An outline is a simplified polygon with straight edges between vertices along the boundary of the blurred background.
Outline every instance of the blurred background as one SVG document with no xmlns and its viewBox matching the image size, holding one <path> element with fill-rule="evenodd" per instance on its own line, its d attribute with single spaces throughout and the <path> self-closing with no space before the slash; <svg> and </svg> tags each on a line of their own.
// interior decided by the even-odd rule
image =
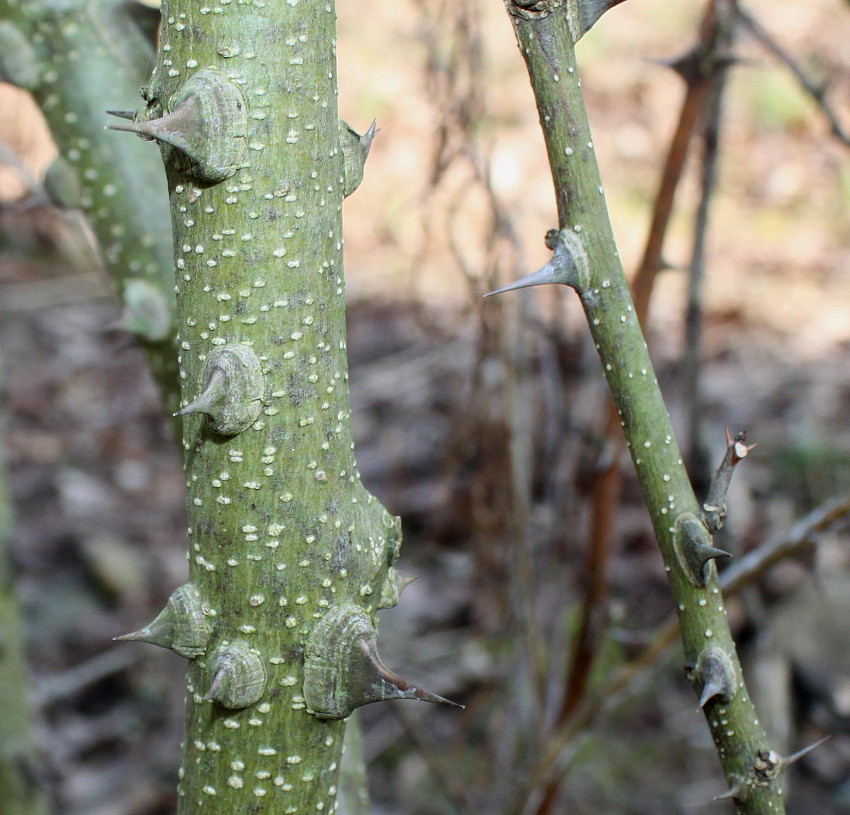
<svg viewBox="0 0 850 815">
<path fill-rule="evenodd" d="M 604 508 L 613 525 L 601 577 L 589 578 L 586 561 L 599 475 L 622 455 L 605 433 L 606 387 L 571 290 L 538 290 L 484 300 L 482 294 L 538 268 L 548 256 L 542 237 L 555 223 L 554 199 L 534 102 L 502 3 L 406 0 L 376 7 L 339 2 L 340 115 L 359 131 L 379 122 L 363 184 L 344 206 L 352 400 L 358 462 L 365 484 L 405 525 L 400 571 L 417 579 L 380 622 L 386 664 L 429 689 L 467 704 L 463 713 L 400 701 L 361 710 L 375 815 L 725 812 L 724 781 L 676 645 L 660 647 L 672 604 L 645 510 L 627 461 L 618 506 Z M 771 546 L 792 553 L 729 597 L 730 615 L 764 723 L 785 754 L 830 733 L 832 740 L 796 765 L 788 781 L 791 813 L 850 813 L 850 505 L 850 147 L 830 127 L 828 115 L 750 28 L 740 26 L 723 97 L 719 160 L 706 238 L 697 390 L 688 372 L 687 293 L 703 167 L 698 136 L 689 152 L 652 294 L 647 333 L 658 376 L 698 488 L 724 455 L 724 424 L 756 445 L 734 478 L 721 546 L 737 555 Z M 169 652 L 110 641 L 150 620 L 186 574 L 181 463 L 141 349 L 114 326 L 120 311 L 81 218 L 40 203 L 39 179 L 56 150 L 28 94 L 0 83 L 0 343 L 4 368 L 4 452 L 14 518 L 12 559 L 25 630 L 40 775 L 63 815 L 162 815 L 173 811 L 181 731 L 184 662 Z M 703 4 L 632 0 L 611 10 L 578 46 L 583 85 L 615 232 L 627 275 L 638 267 L 686 84 L 668 65 L 696 44 Z M 850 128 L 850 5 L 842 0 L 749 0 L 746 9 L 819 88 L 840 128 Z M 591 656 L 576 657 L 572 646 L 584 615 L 593 620 Z M 576 691 L 575 659 L 588 675 Z"/>
</svg>

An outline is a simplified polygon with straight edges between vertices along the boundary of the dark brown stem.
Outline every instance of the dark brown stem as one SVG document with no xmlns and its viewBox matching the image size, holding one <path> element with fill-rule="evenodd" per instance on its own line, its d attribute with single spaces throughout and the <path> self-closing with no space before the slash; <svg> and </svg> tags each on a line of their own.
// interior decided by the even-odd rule
<svg viewBox="0 0 850 815">
<path fill-rule="evenodd" d="M 708 455 L 702 437 L 702 418 L 704 414 L 701 392 L 702 300 L 706 244 L 711 200 L 717 183 L 722 104 L 726 75 L 724 63 L 718 59 L 716 70 L 711 77 L 707 103 L 707 113 L 703 136 L 703 146 L 700 185 L 700 198 L 694 222 L 694 238 L 689 272 L 685 327 L 684 355 L 682 359 L 684 391 L 687 401 L 687 434 L 686 449 L 696 478 L 703 478 L 707 470 Z M 733 35 L 734 21 L 724 19 L 724 25 L 714 44 L 721 57 L 729 49 Z"/>
</svg>

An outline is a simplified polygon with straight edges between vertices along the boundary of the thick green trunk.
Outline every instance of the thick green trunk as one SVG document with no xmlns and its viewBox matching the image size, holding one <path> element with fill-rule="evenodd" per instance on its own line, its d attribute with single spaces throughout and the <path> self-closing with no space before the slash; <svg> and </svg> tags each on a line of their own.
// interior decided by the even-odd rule
<svg viewBox="0 0 850 815">
<path fill-rule="evenodd" d="M 334 16 L 332 4 L 307 0 L 202 3 L 195 0 L 164 1 L 161 43 L 156 69 L 143 93 L 149 105 L 126 127 L 162 141 L 171 205 L 177 282 L 179 369 L 183 395 L 185 467 L 188 492 L 190 583 L 177 591 L 157 623 L 130 637 L 165 644 L 190 659 L 179 813 L 285 813 L 333 811 L 345 718 L 359 704 L 388 697 L 429 698 L 385 670 L 374 652 L 373 612 L 396 602 L 398 593 L 393 565 L 400 543 L 399 523 L 362 487 L 354 460 L 347 381 L 341 211 L 343 197 L 355 187 L 367 146 L 337 121 Z"/>
<path fill-rule="evenodd" d="M 173 352 L 173 279 L 163 173 L 154 151 L 139 140 L 119 140 L 105 130 L 107 107 L 136 107 L 139 89 L 153 57 L 151 48 L 130 13 L 131 5 L 121 0 L 0 0 L 0 77 L 31 92 L 45 116 L 60 153 L 49 169 L 44 184 L 56 205 L 82 210 L 88 217 L 101 249 L 104 264 L 120 293 L 124 309 L 121 325 L 137 335 L 146 348 L 152 368 L 168 405 L 176 402 L 177 368 Z"/>
</svg>

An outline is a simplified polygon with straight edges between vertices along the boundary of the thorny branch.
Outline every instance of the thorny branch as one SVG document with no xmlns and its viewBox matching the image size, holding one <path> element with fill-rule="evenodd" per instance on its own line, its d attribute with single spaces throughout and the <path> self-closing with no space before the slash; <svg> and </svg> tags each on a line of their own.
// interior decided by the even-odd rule
<svg viewBox="0 0 850 815">
<path fill-rule="evenodd" d="M 685 84 L 685 93 L 677 126 L 669 146 L 655 202 L 643 256 L 633 280 L 636 313 L 640 323 L 645 323 L 651 295 L 658 272 L 663 264 L 662 255 L 664 240 L 673 210 L 673 203 L 690 146 L 716 78 L 724 72 L 720 57 L 726 49 L 725 37 L 716 36 L 719 24 L 716 3 L 712 0 L 708 5 L 701 25 L 698 43 L 689 53 L 674 63 Z M 608 401 L 605 430 L 604 458 L 593 484 L 584 583 L 585 589 L 579 624 L 573 643 L 561 709 L 558 716 L 558 723 L 566 722 L 584 698 L 604 621 L 601 609 L 607 594 L 607 564 L 611 549 L 616 511 L 622 487 L 622 455 L 624 444 L 619 417 L 613 403 Z"/>
<path fill-rule="evenodd" d="M 568 744 L 594 720 L 627 698 L 635 695 L 649 680 L 648 669 L 664 656 L 675 642 L 679 631 L 679 622 L 675 615 L 671 615 L 653 634 L 648 644 L 638 656 L 618 669 L 617 673 L 591 696 L 586 697 L 569 720 L 551 736 L 541 751 L 537 762 L 528 772 L 520 794 L 512 807 L 508 809 L 509 815 L 521 815 L 536 789 L 550 777 L 556 764 L 560 766 L 557 777 L 551 778 L 550 783 L 561 780 L 568 767 L 562 765 L 562 755 Z M 773 566 L 789 558 L 804 554 L 816 544 L 817 537 L 850 514 L 850 497 L 843 496 L 829 500 L 806 515 L 788 530 L 775 536 L 731 564 L 719 577 L 719 584 L 726 597 L 734 596 L 760 578 Z"/>
<path fill-rule="evenodd" d="M 710 532 L 698 515 L 700 510 L 684 468 L 663 401 L 617 255 L 601 187 L 599 172 L 575 61 L 575 4 L 562 8 L 543 2 L 532 17 L 509 6 L 517 40 L 528 70 L 543 130 L 555 189 L 559 230 L 547 243 L 553 251 L 548 281 L 569 284 L 578 294 L 619 415 L 677 605 L 686 662 L 715 743 L 717 752 L 740 813 L 759 815 L 784 812 L 782 792 L 777 773 L 764 776 L 758 771 L 762 753 L 771 752 L 745 686 L 712 561 L 723 553 L 714 547 Z M 539 272 L 512 288 L 544 282 Z M 723 669 L 722 683 L 714 679 L 715 664 Z M 718 688 L 707 700 L 703 692 L 706 685 Z M 567 249 L 566 258 L 557 251 L 559 242 Z M 728 3 L 718 6 L 728 15 Z"/>
</svg>

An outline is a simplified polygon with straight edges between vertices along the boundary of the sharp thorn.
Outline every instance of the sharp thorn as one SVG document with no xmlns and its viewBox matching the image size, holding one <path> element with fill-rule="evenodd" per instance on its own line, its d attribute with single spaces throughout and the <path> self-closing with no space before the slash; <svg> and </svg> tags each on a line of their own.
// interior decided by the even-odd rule
<svg viewBox="0 0 850 815">
<path fill-rule="evenodd" d="M 139 135 L 148 136 L 152 135 L 143 130 L 139 125 L 140 123 L 135 122 L 131 125 L 119 125 L 111 124 L 106 126 L 105 129 L 113 131 L 126 132 L 130 132 Z"/>
<path fill-rule="evenodd" d="M 783 769 L 794 763 L 795 763 L 823 744 L 832 737 L 828 735 L 810 745 L 782 759 L 781 764 Z"/>
<path fill-rule="evenodd" d="M 551 265 L 547 264 L 535 272 L 519 280 L 490 292 L 486 293 L 483 297 L 488 297 L 507 292 L 517 290 L 528 287 L 557 283 L 554 270 Z"/>
<path fill-rule="evenodd" d="M 405 576 L 400 575 L 397 580 L 397 586 L 400 595 L 407 586 L 419 579 L 419 575 Z"/>
<path fill-rule="evenodd" d="M 152 635 L 152 633 L 149 628 L 144 628 L 137 631 L 122 635 L 113 637 L 113 641 L 132 642 L 138 641 L 145 642 L 149 642 Z"/>
<path fill-rule="evenodd" d="M 370 126 L 364 134 L 359 138 L 367 154 L 370 149 L 372 141 L 377 132 L 378 132 L 376 119 L 375 121 L 374 119 Z"/>
<path fill-rule="evenodd" d="M 202 698 L 202 701 L 210 701 L 216 698 L 219 689 L 226 674 L 226 670 L 222 668 L 217 671 L 214 676 L 211 684 L 209 688 Z"/>
<path fill-rule="evenodd" d="M 730 558 L 734 556 L 727 551 L 711 546 L 707 546 L 700 550 L 700 555 L 705 563 L 706 562 L 711 559 L 724 558 Z"/>
<path fill-rule="evenodd" d="M 200 116 L 197 99 L 191 96 L 171 112 L 154 119 L 134 121 L 126 125 L 108 125 L 107 129 L 119 131 L 131 132 L 146 138 L 169 144 L 188 155 L 192 152 L 186 136 L 198 130 L 198 120 Z"/>
<path fill-rule="evenodd" d="M 723 793 L 713 798 L 712 800 L 717 801 L 732 799 L 743 801 L 747 795 L 745 795 L 746 787 L 740 782 Z"/>
<path fill-rule="evenodd" d="M 380 685 L 374 685 L 374 690 L 378 690 L 378 699 L 389 700 L 396 698 L 403 699 L 412 699 L 464 709 L 464 706 L 411 684 L 385 666 L 377 652 L 374 642 L 361 641 L 360 646 L 364 656 L 379 680 Z"/>
<path fill-rule="evenodd" d="M 124 119 L 132 121 L 135 119 L 136 113 L 135 111 L 127 111 L 107 110 L 106 113 L 113 116 Z"/>
<path fill-rule="evenodd" d="M 214 409 L 216 401 L 222 397 L 221 388 L 226 388 L 225 373 L 219 368 L 215 368 L 212 373 L 205 389 L 193 400 L 172 414 L 175 417 L 196 413 L 203 413 L 209 415 Z"/>
<path fill-rule="evenodd" d="M 717 683 L 707 683 L 704 687 L 700 698 L 697 710 L 701 711 L 710 700 L 724 692 L 724 689 Z"/>
</svg>

